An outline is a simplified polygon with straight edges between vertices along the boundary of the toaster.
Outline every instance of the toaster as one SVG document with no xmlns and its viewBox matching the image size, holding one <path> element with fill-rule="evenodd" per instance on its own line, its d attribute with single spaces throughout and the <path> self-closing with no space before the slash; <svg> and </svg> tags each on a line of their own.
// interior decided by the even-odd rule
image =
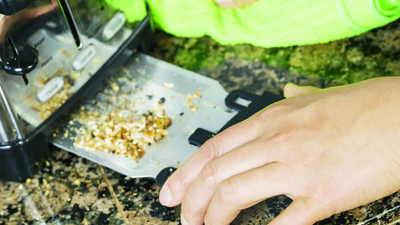
<svg viewBox="0 0 400 225">
<path fill-rule="evenodd" d="M 0 0 L 0 174 L 0 180 L 8 180 L 21 181 L 35 174 L 35 165 L 49 150 L 49 143 L 110 168 L 131 177 L 153 177 L 160 186 L 179 165 L 184 163 L 205 141 L 228 127 L 245 119 L 264 107 L 283 98 L 267 92 L 261 97 L 238 90 L 228 94 L 217 81 L 183 69 L 144 54 L 151 46 L 154 40 L 153 28 L 149 14 L 140 16 L 136 21 L 128 21 L 125 14 L 111 7 L 103 0 L 46 0 L 26 1 Z M 143 107 L 151 108 L 157 103 L 163 107 L 163 111 L 172 121 L 166 137 L 162 141 L 147 147 L 146 153 L 138 160 L 104 151 L 96 151 L 96 143 L 91 150 L 78 145 L 78 132 L 85 124 L 79 123 L 79 116 L 96 108 L 100 115 L 114 110 L 131 99 L 142 99 Z M 89 122 L 97 123 L 93 117 Z M 144 112 L 152 114 L 152 110 Z"/>
<path fill-rule="evenodd" d="M 0 1 L 0 118 L 0 180 L 22 180 L 33 175 L 35 171 L 35 163 L 49 151 L 49 147 L 46 137 L 52 134 L 58 125 L 63 114 L 68 114 L 68 109 L 84 95 L 89 95 L 96 90 L 96 86 L 100 88 L 128 57 L 137 49 L 144 51 L 150 46 L 153 36 L 148 16 L 139 21 L 127 22 L 123 13 L 111 8 L 103 1 L 56 0 L 16 1 Z"/>
</svg>

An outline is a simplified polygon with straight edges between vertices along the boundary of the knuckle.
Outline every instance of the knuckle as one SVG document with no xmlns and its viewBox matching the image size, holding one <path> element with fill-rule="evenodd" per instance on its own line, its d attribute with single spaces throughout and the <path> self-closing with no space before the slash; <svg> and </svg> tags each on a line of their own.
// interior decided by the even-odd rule
<svg viewBox="0 0 400 225">
<path fill-rule="evenodd" d="M 219 184 L 218 173 L 218 166 L 212 161 L 208 163 L 203 167 L 201 174 L 202 181 L 206 188 L 214 188 Z"/>
<path fill-rule="evenodd" d="M 211 138 L 201 147 L 201 151 L 200 152 L 204 160 L 208 160 L 208 161 L 215 158 L 219 156 L 219 149 L 218 151 L 219 146 L 218 142 L 216 138 Z"/>
<path fill-rule="evenodd" d="M 268 116 L 272 114 L 277 113 L 279 114 L 287 108 L 287 106 L 281 102 L 279 102 L 268 106 L 264 111 L 263 109 L 263 114 L 267 114 Z"/>
<path fill-rule="evenodd" d="M 279 142 L 282 143 L 286 143 L 294 141 L 298 134 L 297 134 L 298 132 L 293 128 L 282 128 L 278 130 L 277 130 L 274 136 L 273 135 L 274 140 Z"/>
<path fill-rule="evenodd" d="M 228 179 L 221 183 L 220 187 L 218 191 L 219 196 L 221 201 L 226 204 L 234 204 L 238 201 L 235 201 L 238 196 L 239 192 L 236 190 L 237 186 L 232 178 L 228 178 Z"/>
<path fill-rule="evenodd" d="M 183 170 L 181 169 L 177 169 L 169 179 L 170 180 L 174 179 L 173 180 L 173 182 L 169 182 L 170 187 L 172 186 L 173 189 L 178 190 L 186 190 L 190 185 L 191 184 L 188 177 L 184 175 Z M 172 189 L 171 191 L 173 191 Z"/>
<path fill-rule="evenodd" d="M 262 136 L 263 132 L 264 132 L 264 128 L 263 123 L 260 123 L 259 117 L 252 117 L 248 119 L 247 122 L 246 126 L 250 126 L 251 128 L 251 132 L 253 132 L 253 136 L 255 137 L 259 137 Z"/>
</svg>

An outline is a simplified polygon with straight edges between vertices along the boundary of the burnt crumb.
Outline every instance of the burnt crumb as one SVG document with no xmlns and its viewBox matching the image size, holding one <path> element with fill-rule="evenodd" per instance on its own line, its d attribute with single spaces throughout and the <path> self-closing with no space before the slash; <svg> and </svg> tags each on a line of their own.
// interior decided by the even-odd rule
<svg viewBox="0 0 400 225">
<path fill-rule="evenodd" d="M 159 100 L 159 104 L 161 104 L 165 103 L 165 98 L 163 97 Z"/>
<path fill-rule="evenodd" d="M 184 112 L 182 112 L 178 115 L 183 116 L 184 114 Z"/>
</svg>

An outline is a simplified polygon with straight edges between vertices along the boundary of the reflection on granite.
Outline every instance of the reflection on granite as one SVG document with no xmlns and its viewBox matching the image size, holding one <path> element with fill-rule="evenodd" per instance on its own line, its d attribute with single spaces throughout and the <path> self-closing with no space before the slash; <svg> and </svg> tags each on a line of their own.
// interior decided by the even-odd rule
<svg viewBox="0 0 400 225">
<path fill-rule="evenodd" d="M 154 48 L 149 54 L 158 58 L 218 80 L 227 91 L 242 89 L 258 94 L 266 90 L 278 94 L 282 94 L 282 88 L 288 82 L 304 85 L 311 85 L 319 87 L 327 87 L 355 82 L 378 76 L 400 76 L 400 22 L 398 21 L 387 26 L 350 39 L 346 39 L 325 44 L 295 47 L 266 49 L 248 45 L 226 46 L 220 45 L 208 37 L 195 39 L 174 37 L 162 32 L 157 32 L 157 42 Z M 111 170 L 105 169 L 106 174 L 123 209 L 122 215 L 118 209 L 97 164 L 59 149 L 54 148 L 51 154 L 38 164 L 38 174 L 24 182 L 0 182 L 0 225 L 7 224 L 123 224 L 123 214 L 131 224 L 180 224 L 180 207 L 166 208 L 158 202 L 160 188 L 154 184 L 154 179 L 131 179 Z M 394 224 L 400 221 L 400 192 L 366 205 L 335 215 L 316 224 Z M 284 196 L 278 196 L 266 200 L 240 213 L 233 224 L 265 224 L 274 218 L 291 203 L 291 199 Z"/>
</svg>

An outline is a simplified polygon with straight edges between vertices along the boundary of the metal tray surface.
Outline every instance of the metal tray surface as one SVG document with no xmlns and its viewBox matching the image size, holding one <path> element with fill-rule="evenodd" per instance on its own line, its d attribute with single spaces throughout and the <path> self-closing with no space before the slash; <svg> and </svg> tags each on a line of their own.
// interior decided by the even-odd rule
<svg viewBox="0 0 400 225">
<path fill-rule="evenodd" d="M 118 82 L 119 87 L 128 91 L 135 90 L 134 96 L 127 96 L 133 98 L 148 99 L 144 104 L 150 107 L 161 98 L 165 98 L 164 108 L 167 116 L 172 117 L 172 123 L 168 130 L 169 134 L 155 145 L 147 146 L 145 155 L 137 162 L 133 159 L 104 152 L 89 151 L 84 149 L 75 149 L 73 145 L 75 141 L 71 138 L 63 138 L 64 128 L 68 124 L 60 125 L 60 132 L 58 137 L 49 137 L 49 141 L 56 146 L 112 169 L 133 178 L 146 177 L 151 177 L 155 178 L 160 171 L 167 167 L 179 167 L 193 155 L 198 148 L 189 144 L 188 138 L 196 129 L 200 127 L 215 133 L 228 121 L 235 116 L 237 112 L 227 108 L 224 103 L 224 99 L 228 94 L 217 81 L 186 70 L 141 53 L 135 53 L 127 62 L 124 66 L 125 70 L 120 70 L 109 82 Z M 198 110 L 194 112 L 187 107 L 187 102 L 185 95 L 194 93 L 201 88 L 201 97 L 198 99 L 193 99 L 191 103 L 197 106 Z M 163 83 L 165 82 L 174 84 L 174 88 L 167 88 Z M 124 101 L 125 95 L 117 96 L 117 101 Z M 150 101 L 147 95 L 153 95 Z M 93 100 L 88 99 L 86 104 L 88 104 Z M 79 127 L 79 123 L 73 126 Z"/>
</svg>

